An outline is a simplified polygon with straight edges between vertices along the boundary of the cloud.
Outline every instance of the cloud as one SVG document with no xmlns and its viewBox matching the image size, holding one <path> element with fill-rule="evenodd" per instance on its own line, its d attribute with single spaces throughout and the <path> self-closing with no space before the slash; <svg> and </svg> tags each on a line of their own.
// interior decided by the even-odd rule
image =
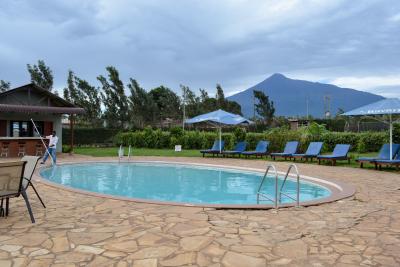
<svg viewBox="0 0 400 267">
<path fill-rule="evenodd" d="M 391 75 L 387 76 L 377 76 L 355 77 L 339 77 L 331 81 L 334 84 L 342 87 L 347 86 L 348 86 L 352 88 L 362 88 L 366 89 L 366 90 L 375 88 L 381 86 L 396 86 L 400 85 L 400 75 Z"/>
<path fill-rule="evenodd" d="M 16 86 L 30 81 L 25 65 L 43 59 L 52 68 L 55 75 L 55 87 L 60 88 L 65 86 L 68 69 L 72 69 L 80 77 L 98 85 L 96 77 L 105 72 L 105 66 L 115 65 L 126 82 L 129 77 L 135 78 L 147 89 L 163 84 L 179 92 L 179 84 L 186 84 L 193 89 L 206 88 L 213 94 L 216 83 L 221 83 L 227 95 L 254 85 L 273 73 L 281 72 L 291 77 L 309 77 L 316 81 L 332 81 L 345 87 L 360 86 L 355 89 L 373 90 L 371 86 L 367 87 L 360 80 L 369 79 L 377 87 L 387 86 L 388 79 L 399 73 L 400 44 L 398 22 L 400 3 L 396 0 L 376 0 L 357 2 L 341 0 L 336 1 L 314 0 L 240 0 L 236 1 L 190 0 L 186 1 L 164 0 L 111 1 L 103 0 L 46 0 L 30 1 L 26 0 L 14 1 L 0 1 L 0 79 L 8 80 Z"/>
</svg>

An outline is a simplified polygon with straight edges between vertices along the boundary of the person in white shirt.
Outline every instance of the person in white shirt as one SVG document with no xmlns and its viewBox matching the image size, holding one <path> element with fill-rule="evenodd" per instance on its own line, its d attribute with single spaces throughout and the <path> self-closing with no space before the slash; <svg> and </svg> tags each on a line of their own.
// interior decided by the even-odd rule
<svg viewBox="0 0 400 267">
<path fill-rule="evenodd" d="M 50 152 L 52 158 L 54 162 L 55 165 L 56 161 L 56 146 L 58 142 L 58 138 L 56 135 L 56 131 L 53 131 L 51 136 L 46 136 L 47 139 L 49 139 L 49 143 L 48 150 L 45 154 L 42 162 L 40 163 L 43 164 L 46 162 Z"/>
</svg>

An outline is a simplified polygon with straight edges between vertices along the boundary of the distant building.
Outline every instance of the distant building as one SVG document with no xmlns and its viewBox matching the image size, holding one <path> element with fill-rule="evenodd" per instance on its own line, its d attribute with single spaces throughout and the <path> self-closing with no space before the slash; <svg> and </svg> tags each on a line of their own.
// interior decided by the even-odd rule
<svg viewBox="0 0 400 267">
<path fill-rule="evenodd" d="M 80 114 L 84 113 L 84 109 L 78 107 L 58 96 L 32 83 L 20 87 L 9 90 L 0 94 L 0 142 L 9 146 L 10 156 L 17 156 L 18 152 L 18 147 L 23 143 L 27 154 L 31 155 L 35 153 L 35 148 L 40 143 L 40 139 L 30 119 L 33 119 L 41 136 L 45 136 L 50 135 L 54 129 L 59 137 L 59 142 L 57 146 L 57 151 L 61 153 L 62 147 L 62 124 L 61 122 L 63 114 Z"/>
<path fill-rule="evenodd" d="M 309 124 L 309 120 L 301 119 L 288 119 L 291 131 L 292 130 L 296 130 L 300 128 L 301 127 L 308 126 Z"/>
</svg>

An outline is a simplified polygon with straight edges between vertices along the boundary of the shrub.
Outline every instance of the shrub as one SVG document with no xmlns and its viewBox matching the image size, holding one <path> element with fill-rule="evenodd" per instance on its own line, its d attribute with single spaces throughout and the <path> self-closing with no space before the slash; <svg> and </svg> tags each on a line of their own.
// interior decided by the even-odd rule
<svg viewBox="0 0 400 267">
<path fill-rule="evenodd" d="M 78 146 L 84 145 L 103 144 L 112 143 L 115 136 L 119 131 L 118 129 L 98 128 L 74 128 L 74 144 Z M 63 128 L 62 133 L 62 137 L 64 144 L 68 144 L 71 137 L 71 131 L 67 128 Z"/>
<path fill-rule="evenodd" d="M 246 129 L 242 127 L 236 127 L 233 132 L 235 139 L 237 142 L 246 140 Z"/>
<path fill-rule="evenodd" d="M 175 126 L 177 127 L 174 127 L 170 128 L 170 135 L 177 138 L 182 137 L 184 134 L 183 128 L 181 127 Z"/>
<path fill-rule="evenodd" d="M 320 140 L 324 142 L 324 151 L 332 151 L 334 148 L 336 144 L 350 144 L 351 146 L 351 151 L 353 151 L 357 150 L 359 138 L 359 134 L 357 133 L 345 132 L 327 132 L 322 135 L 322 140 Z"/>
<path fill-rule="evenodd" d="M 247 133 L 246 136 L 246 141 L 248 144 L 247 149 L 249 150 L 253 150 L 255 149 L 258 142 L 262 140 L 266 140 L 265 135 L 266 134 L 260 133 Z"/>
<path fill-rule="evenodd" d="M 389 142 L 389 134 L 386 132 L 364 132 L 359 134 L 359 138 L 357 147 L 357 151 L 361 153 L 378 151 L 383 144 Z"/>
<path fill-rule="evenodd" d="M 70 153 L 71 151 L 71 147 L 68 145 L 62 145 L 62 153 Z"/>
<path fill-rule="evenodd" d="M 393 142 L 399 144 L 400 144 L 400 123 L 397 123 L 393 124 Z"/>
<path fill-rule="evenodd" d="M 241 128 L 237 128 L 232 132 L 228 132 L 222 133 L 222 138 L 225 142 L 225 149 L 232 149 L 236 142 L 244 140 L 248 142 L 248 150 L 254 150 L 259 140 L 265 140 L 270 141 L 269 152 L 278 152 L 283 150 L 286 142 L 296 140 L 300 142 L 299 152 L 304 152 L 311 141 L 320 141 L 324 142 L 324 146 L 323 151 L 332 151 L 336 144 L 344 143 L 352 145 L 351 150 L 361 152 L 373 152 L 378 151 L 382 144 L 387 143 L 389 139 L 389 132 L 365 132 L 361 133 L 345 132 L 333 132 L 327 131 L 323 125 L 319 125 L 315 123 L 295 131 L 287 129 L 289 127 L 274 128 L 262 133 L 247 133 Z M 113 141 L 114 145 L 132 146 L 138 148 L 172 148 L 176 145 L 182 145 L 184 149 L 201 149 L 210 148 L 219 136 L 218 131 L 209 132 L 201 131 L 182 131 L 178 126 L 169 132 L 158 129 L 146 128 L 140 131 L 120 132 L 116 133 L 111 137 L 106 140 Z M 95 145 L 99 139 L 96 135 L 95 129 L 77 129 L 76 140 L 76 144 L 89 145 Z M 394 142 L 400 143 L 400 127 L 398 123 L 394 128 Z M 99 130 L 100 135 L 111 132 L 108 128 L 105 132 Z M 63 151 L 68 151 L 67 146 L 63 146 Z M 88 133 L 93 135 L 92 139 L 88 138 Z M 67 145 L 69 139 L 65 139 Z"/>
</svg>

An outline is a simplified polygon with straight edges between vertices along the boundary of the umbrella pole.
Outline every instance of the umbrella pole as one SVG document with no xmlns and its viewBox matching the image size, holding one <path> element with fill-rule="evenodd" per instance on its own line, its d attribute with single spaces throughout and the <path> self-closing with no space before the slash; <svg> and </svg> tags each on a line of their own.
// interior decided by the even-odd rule
<svg viewBox="0 0 400 267">
<path fill-rule="evenodd" d="M 220 125 L 219 130 L 219 149 L 221 154 L 222 150 L 222 146 L 221 141 L 222 143 L 222 139 L 221 128 L 222 128 Z"/>
<path fill-rule="evenodd" d="M 389 117 L 389 121 L 390 135 L 390 160 L 394 159 L 393 158 L 392 143 L 393 145 L 393 129 L 392 116 L 390 113 Z"/>
</svg>

